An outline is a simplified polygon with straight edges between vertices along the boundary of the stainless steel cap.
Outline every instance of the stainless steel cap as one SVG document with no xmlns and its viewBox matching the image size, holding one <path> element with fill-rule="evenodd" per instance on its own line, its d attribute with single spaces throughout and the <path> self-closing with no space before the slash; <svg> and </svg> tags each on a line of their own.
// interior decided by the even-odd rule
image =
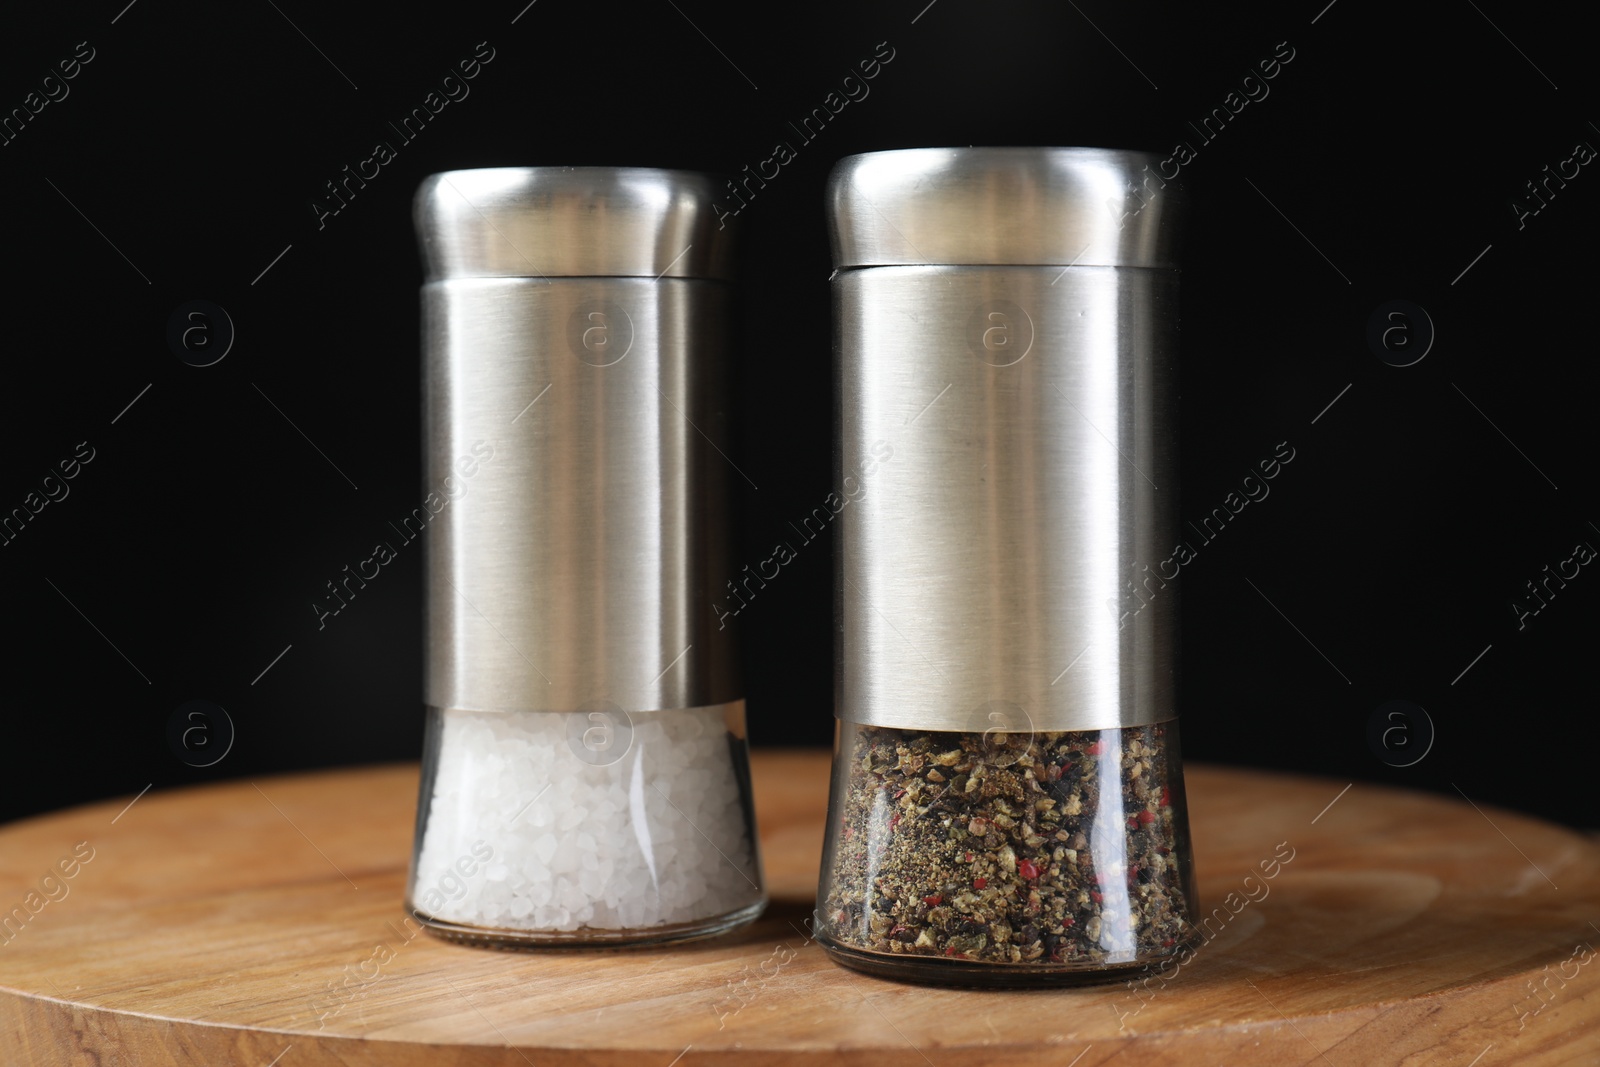
<svg viewBox="0 0 1600 1067">
<path fill-rule="evenodd" d="M 1063 265 L 1177 268 L 1178 235 L 1173 216 L 1182 214 L 1182 184 L 1159 174 L 1160 156 L 1136 151 L 1088 148 L 974 147 L 886 151 L 848 157 L 837 164 L 830 178 L 828 196 L 834 264 L 837 269 L 894 265 Z"/>
<path fill-rule="evenodd" d="M 482 168 L 440 173 L 426 178 L 416 194 L 414 215 L 428 281 L 456 278 L 517 277 L 615 277 L 731 279 L 728 235 L 719 229 L 713 205 L 714 179 L 707 174 L 646 168 L 584 167 Z"/>
<path fill-rule="evenodd" d="M 973 733 L 1111 729 L 1165 721 L 1177 714 L 1178 568 L 1189 559 L 1179 547 L 1176 227 L 1182 204 L 1176 185 L 1144 178 L 1155 157 L 1089 149 L 1005 149 L 890 151 L 846 160 L 833 175 L 831 212 L 838 269 L 833 277 L 838 482 L 851 498 L 836 523 L 836 714 L 844 721 L 874 726 Z"/>
<path fill-rule="evenodd" d="M 431 706 L 487 711 L 654 711 L 718 705 L 740 698 L 733 634 L 714 609 L 733 575 L 727 560 L 725 391 L 730 285 L 694 275 L 725 272 L 727 233 L 715 230 L 709 178 L 669 171 L 564 168 L 457 172 L 433 176 L 419 190 L 417 220 L 430 280 L 422 289 L 426 501 L 395 529 L 407 541 L 423 532 L 426 615 L 425 702 Z"/>
</svg>

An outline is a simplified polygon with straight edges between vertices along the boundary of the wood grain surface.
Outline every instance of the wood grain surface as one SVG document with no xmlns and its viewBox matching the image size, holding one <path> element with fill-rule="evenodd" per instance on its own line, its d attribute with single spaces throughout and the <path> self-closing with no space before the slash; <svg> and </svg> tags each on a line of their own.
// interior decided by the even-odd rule
<svg viewBox="0 0 1600 1067">
<path fill-rule="evenodd" d="M 1140 1064 L 1523 1065 L 1600 1063 L 1600 848 L 1579 834 L 1468 801 L 1337 782 L 1195 766 L 1187 768 L 1200 890 L 1214 932 L 1187 965 L 1136 993 L 1126 983 L 1044 991 L 974 992 L 881 982 L 838 967 L 806 937 L 825 816 L 828 758 L 820 752 L 758 752 L 753 775 L 772 905 L 760 922 L 721 939 L 647 950 L 496 952 L 444 942 L 405 925 L 401 899 L 412 840 L 417 768 L 394 766 L 226 783 L 92 805 L 1 827 L 0 1065 L 228 1065 L 678 1065 L 752 1063 L 857 1065 Z"/>
</svg>

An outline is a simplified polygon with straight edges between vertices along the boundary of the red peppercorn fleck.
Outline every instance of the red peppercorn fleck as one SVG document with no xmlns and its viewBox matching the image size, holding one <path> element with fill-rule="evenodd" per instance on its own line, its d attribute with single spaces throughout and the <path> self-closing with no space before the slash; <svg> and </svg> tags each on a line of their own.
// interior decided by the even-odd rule
<svg viewBox="0 0 1600 1067">
<path fill-rule="evenodd" d="M 1097 741 L 1086 747 L 1084 751 L 1087 755 L 1098 756 L 1104 753 L 1105 749 L 1104 741 Z"/>
<path fill-rule="evenodd" d="M 1092 900 L 1096 903 L 1103 903 L 1103 894 L 1098 891 L 1091 891 L 1090 895 Z"/>
<path fill-rule="evenodd" d="M 1172 947 L 1175 943 L 1175 939 L 1171 938 L 1166 938 L 1162 943 L 1163 947 Z"/>
<path fill-rule="evenodd" d="M 939 905 L 942 901 L 942 893 L 923 897 L 923 902 L 930 907 Z"/>
<path fill-rule="evenodd" d="M 1170 802 L 1170 790 L 1167 786 L 1163 786 L 1159 804 L 1162 808 L 1168 806 Z"/>
<path fill-rule="evenodd" d="M 1143 825 L 1148 825 L 1155 820 L 1155 814 L 1147 810 L 1139 812 L 1137 816 L 1139 822 Z"/>
<path fill-rule="evenodd" d="M 973 853 L 969 852 L 965 852 L 965 862 L 973 862 L 974 858 Z"/>
<path fill-rule="evenodd" d="M 1033 861 L 1026 859 L 1018 860 L 1018 872 L 1025 880 L 1033 880 L 1038 878 L 1040 873 L 1038 866 Z"/>
<path fill-rule="evenodd" d="M 974 888 L 978 890 L 982 890 L 986 888 L 987 883 L 986 878 L 980 876 L 975 878 L 973 881 Z"/>
</svg>

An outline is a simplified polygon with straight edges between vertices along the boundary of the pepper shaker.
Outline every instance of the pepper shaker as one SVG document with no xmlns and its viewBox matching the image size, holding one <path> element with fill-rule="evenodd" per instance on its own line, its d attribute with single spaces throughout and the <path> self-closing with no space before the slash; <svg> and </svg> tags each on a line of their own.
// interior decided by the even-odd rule
<svg viewBox="0 0 1600 1067">
<path fill-rule="evenodd" d="M 838 962 L 878 976 L 964 985 L 1032 985 L 1100 979 L 1174 958 L 1196 939 L 1194 882 L 1176 723 L 1177 587 L 1158 567 L 1177 542 L 1177 226 L 1184 208 L 1181 186 L 1158 175 L 1152 154 L 1083 148 L 957 148 L 878 152 L 843 159 L 829 180 L 839 478 L 865 483 L 840 518 L 836 584 L 836 737 L 831 798 L 816 918 L 818 939 Z"/>
<path fill-rule="evenodd" d="M 404 525 L 425 534 L 426 645 L 424 683 L 427 724 L 408 908 L 426 927 L 448 938 L 503 947 L 661 942 L 711 935 L 755 918 L 765 902 L 752 807 L 743 703 L 729 632 L 712 627 L 714 586 L 727 576 L 726 463 L 712 442 L 722 436 L 730 263 L 708 176 L 654 169 L 545 167 L 454 171 L 430 176 L 418 190 L 415 215 L 426 271 L 423 304 L 426 501 Z"/>
</svg>

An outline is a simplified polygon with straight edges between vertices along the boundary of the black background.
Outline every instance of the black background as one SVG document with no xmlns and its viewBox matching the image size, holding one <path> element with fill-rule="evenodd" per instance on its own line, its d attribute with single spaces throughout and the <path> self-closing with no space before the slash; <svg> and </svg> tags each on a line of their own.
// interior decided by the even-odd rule
<svg viewBox="0 0 1600 1067">
<path fill-rule="evenodd" d="M 408 550 L 320 632 L 310 603 L 420 498 L 417 261 L 409 208 L 418 181 L 437 170 L 500 165 L 615 164 L 737 171 L 790 140 L 799 154 L 742 212 L 742 266 L 730 454 L 760 488 L 739 481 L 738 560 L 754 561 L 831 490 L 829 300 L 823 181 L 840 156 L 877 149 L 966 144 L 1080 144 L 1156 150 L 1193 142 L 1183 297 L 1183 517 L 1198 521 L 1284 440 L 1296 458 L 1182 574 L 1184 743 L 1188 757 L 1411 785 L 1597 827 L 1595 685 L 1589 663 L 1600 580 L 1588 566 L 1519 631 L 1510 601 L 1584 539 L 1600 547 L 1594 465 L 1593 238 L 1600 184 L 1589 165 L 1520 229 L 1509 201 L 1581 141 L 1600 144 L 1589 41 L 1540 9 L 1500 2 L 1410 8 L 1356 0 L 1244 5 L 938 3 L 735 5 L 692 0 L 607 6 L 552 0 L 398 8 L 112 1 L 9 14 L 0 54 L 0 107 L 8 113 L 84 40 L 95 57 L 1 152 L 7 277 L 0 511 L 10 513 L 84 440 L 95 459 L 0 552 L 9 697 L 1 731 L 0 818 L 215 778 L 417 757 L 420 747 L 420 553 Z M 825 744 L 831 736 L 831 561 L 819 541 L 741 615 L 752 735 L 756 743 Z M 451 104 L 338 214 L 318 222 L 310 203 L 482 41 L 495 51 L 463 100 Z M 222 705 L 238 729 L 229 755 L 210 769 L 187 767 L 167 744 L 168 717 L 194 698 Z M 1372 311 L 1394 298 L 1424 306 L 1438 332 L 1426 359 L 1403 369 L 1382 363 L 1365 339 Z M 1425 707 L 1438 733 L 1430 752 L 1410 768 L 1387 768 L 1367 742 L 1369 716 L 1391 698 Z M 168 316 L 192 298 L 225 307 L 238 334 L 216 366 L 186 366 L 167 345 Z M 787 131 L 883 41 L 895 58 L 809 145 Z M 1282 42 L 1295 57 L 1211 144 L 1189 130 Z"/>
</svg>

